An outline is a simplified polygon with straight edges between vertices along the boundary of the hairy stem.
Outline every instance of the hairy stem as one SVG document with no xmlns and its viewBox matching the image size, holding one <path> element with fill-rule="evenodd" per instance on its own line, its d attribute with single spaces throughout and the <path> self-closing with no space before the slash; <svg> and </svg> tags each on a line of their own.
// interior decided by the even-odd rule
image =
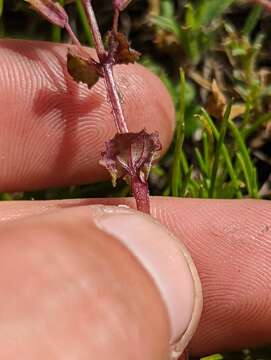
<svg viewBox="0 0 271 360">
<path fill-rule="evenodd" d="M 95 48 L 97 52 L 97 54 L 101 63 L 105 60 L 106 54 L 98 24 L 96 18 L 93 8 L 91 4 L 91 0 L 81 0 L 83 6 L 85 10 L 87 17 L 92 33 L 95 45 Z"/>
<path fill-rule="evenodd" d="M 118 133 L 128 133 L 128 131 L 121 104 L 121 100 L 114 77 L 113 70 L 114 60 L 111 53 L 106 51 L 103 44 L 102 38 L 96 18 L 92 7 L 91 0 L 81 0 L 82 4 L 84 7 L 94 40 L 96 50 L 103 73 L 108 96 L 112 109 L 112 113 Z M 147 182 L 143 182 L 136 174 L 131 176 L 131 187 L 133 195 L 135 198 L 138 210 L 150 214 L 150 204 L 148 186 Z M 117 33 L 118 29 L 119 14 L 119 10 L 116 8 L 113 21 L 113 32 Z"/>
<path fill-rule="evenodd" d="M 65 26 L 65 28 L 71 39 L 74 44 L 78 46 L 81 46 L 81 43 L 80 42 L 73 31 L 69 24 L 67 23 Z"/>
<path fill-rule="evenodd" d="M 122 109 L 121 104 L 120 96 L 119 96 L 116 84 L 114 78 L 113 73 L 113 69 L 111 64 L 104 64 L 103 67 L 103 72 L 108 94 L 108 96 L 110 100 L 112 108 L 112 112 L 118 132 L 121 133 L 126 133 L 129 131 L 128 130 Z"/>
<path fill-rule="evenodd" d="M 93 36 L 98 57 L 103 70 L 104 79 L 105 79 L 108 96 L 110 102 L 112 107 L 112 111 L 115 124 L 119 133 L 124 133 L 128 132 L 128 130 L 124 117 L 123 111 L 121 105 L 121 100 L 117 90 L 117 88 L 113 73 L 113 64 L 107 61 L 108 59 L 108 55 L 105 50 L 100 32 L 94 12 L 90 0 L 81 0 L 86 12 L 89 23 Z"/>
<path fill-rule="evenodd" d="M 148 184 L 143 182 L 139 179 L 138 175 L 133 175 L 135 176 L 131 176 L 131 181 L 132 193 L 135 198 L 138 210 L 145 213 L 150 214 L 150 201 L 149 197 Z"/>
<path fill-rule="evenodd" d="M 115 9 L 113 20 L 113 30 L 116 34 L 118 32 L 118 28 L 119 18 L 120 13 L 118 9 Z"/>
</svg>

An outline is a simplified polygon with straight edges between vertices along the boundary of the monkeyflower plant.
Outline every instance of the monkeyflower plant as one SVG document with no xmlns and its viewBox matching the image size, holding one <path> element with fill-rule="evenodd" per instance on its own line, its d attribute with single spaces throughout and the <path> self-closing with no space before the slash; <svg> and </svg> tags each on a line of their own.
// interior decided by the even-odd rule
<svg viewBox="0 0 271 360">
<path fill-rule="evenodd" d="M 80 43 L 80 42 L 69 24 L 68 16 L 65 10 L 59 3 L 52 0 L 24 0 L 30 4 L 32 8 L 53 24 L 65 29 L 71 38 L 72 42 L 75 46 L 69 48 L 67 54 L 67 68 L 70 75 L 77 83 L 81 82 L 86 84 L 90 90 L 101 77 L 104 81 L 109 101 L 111 105 L 113 118 L 116 128 L 117 133 L 113 138 L 105 143 L 105 149 L 101 154 L 100 164 L 106 167 L 111 175 L 113 186 L 115 186 L 117 179 L 123 179 L 130 185 L 132 193 L 135 198 L 138 210 L 146 213 L 150 213 L 150 205 L 148 185 L 147 181 L 153 161 L 158 157 L 161 150 L 161 144 L 159 140 L 158 132 L 150 134 L 144 129 L 137 133 L 129 132 L 122 106 L 121 96 L 118 90 L 118 86 L 115 80 L 113 68 L 118 64 L 127 64 L 136 62 L 139 58 L 141 54 L 131 48 L 125 35 L 119 31 L 119 18 L 120 14 L 129 4 L 132 0 L 112 0 L 113 9 L 114 11 L 112 29 L 108 33 L 107 47 L 105 47 L 94 12 L 91 0 L 81 0 L 92 34 L 98 58 L 98 61 L 94 60 Z"/>
</svg>

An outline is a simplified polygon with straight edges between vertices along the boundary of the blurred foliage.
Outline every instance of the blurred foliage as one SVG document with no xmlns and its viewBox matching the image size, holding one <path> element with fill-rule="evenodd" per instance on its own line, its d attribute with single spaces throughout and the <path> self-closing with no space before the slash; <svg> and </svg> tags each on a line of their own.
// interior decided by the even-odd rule
<svg viewBox="0 0 271 360">
<path fill-rule="evenodd" d="M 241 0 L 196 0 L 192 1 L 174 0 L 135 0 L 121 18 L 121 29 L 129 36 L 133 47 L 143 53 L 141 63 L 158 75 L 170 92 L 176 108 L 176 134 L 171 147 L 159 164 L 153 167 L 150 180 L 152 194 L 187 197 L 218 198 L 271 198 L 271 108 L 271 49 L 268 41 L 271 31 L 271 15 L 259 5 Z M 0 0 L 0 33 L 2 37 L 11 37 L 63 42 L 69 41 L 63 31 L 51 26 L 30 10 L 22 0 Z M 129 195 L 129 187 L 120 181 L 116 189 L 112 189 L 111 183 L 104 183 L 75 186 L 63 189 L 50 189 L 26 193 L 0 194 L 0 200 L 29 199 L 54 199 L 88 197 L 125 196 Z M 84 44 L 92 45 L 92 38 L 79 0 L 58 0 L 64 5 L 70 17 L 72 27 Z M 271 359 L 271 348 L 253 351 L 247 350 L 229 354 L 213 354 L 203 360 L 264 360 Z M 112 20 L 112 9 L 109 0 L 92 0 L 104 35 Z"/>
<path fill-rule="evenodd" d="M 243 1 L 225 0 L 177 1 L 179 0 L 134 0 L 121 19 L 122 30 L 128 34 L 134 48 L 143 53 L 141 63 L 157 74 L 167 87 L 175 104 L 177 125 L 175 139 L 168 153 L 151 173 L 151 193 L 158 194 L 192 197 L 237 198 L 246 197 L 261 198 L 270 198 L 271 159 L 270 148 L 270 127 L 271 112 L 269 108 L 271 89 L 270 61 L 268 55 L 270 51 L 267 40 L 270 29 L 270 15 L 259 5 Z M 68 41 L 66 34 L 61 30 L 51 26 L 29 9 L 23 1 L 10 0 L 0 3 L 1 21 L 0 25 L 2 36 L 62 42 Z M 57 197 L 110 196 L 121 193 L 128 194 L 127 188 L 121 183 L 115 191 L 107 183 L 103 184 L 77 186 L 67 189 L 46 190 L 29 194 L 16 194 L 16 198 L 27 198 L 44 199 Z M 92 38 L 79 0 L 58 0 L 65 7 L 70 17 L 72 27 L 84 44 L 92 45 Z M 112 8 L 109 0 L 93 0 L 102 31 L 105 34 L 112 21 Z M 228 118 L 224 119 L 228 102 L 232 103 Z M 2 198 L 13 198 L 13 195 L 3 194 Z M 182 66 L 181 79 L 179 82 L 179 70 Z"/>
<path fill-rule="evenodd" d="M 168 0 L 166 1 L 161 1 L 161 7 L 160 14 L 152 17 L 152 21 L 157 27 L 157 32 L 158 36 L 166 32 L 174 37 L 174 41 L 182 47 L 189 62 L 194 65 L 198 64 L 206 52 L 214 43 L 216 36 L 218 27 L 220 26 L 222 17 L 225 12 L 232 4 L 234 0 L 226 0 L 222 1 L 212 0 L 202 0 L 195 4 L 188 2 L 184 5 L 184 15 L 181 23 L 176 15 L 174 6 L 172 1 Z"/>
</svg>

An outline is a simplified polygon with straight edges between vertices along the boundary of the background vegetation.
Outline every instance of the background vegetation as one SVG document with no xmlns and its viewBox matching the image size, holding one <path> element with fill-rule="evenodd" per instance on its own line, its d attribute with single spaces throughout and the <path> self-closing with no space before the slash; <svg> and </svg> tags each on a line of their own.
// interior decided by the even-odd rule
<svg viewBox="0 0 271 360">
<path fill-rule="evenodd" d="M 216 198 L 258 198 L 271 199 L 271 50 L 269 41 L 271 29 L 271 17 L 268 9 L 261 6 L 260 1 L 214 0 L 183 1 L 179 0 L 134 0 L 121 19 L 122 30 L 129 35 L 133 47 L 143 53 L 141 62 L 159 76 L 167 87 L 175 103 L 177 127 L 174 142 L 165 157 L 153 168 L 150 181 L 152 194 L 185 197 Z M 67 38 L 60 30 L 50 25 L 28 9 L 22 0 L 0 0 L 0 32 L 2 37 L 11 37 L 66 42 Z M 37 192 L 8 194 L 4 193 L 0 194 L 1 200 L 26 199 L 54 199 L 59 198 L 121 196 L 129 195 L 129 188 L 121 182 L 116 189 L 112 189 L 111 184 L 107 182 L 59 189 L 47 189 Z M 72 20 L 72 25 L 84 44 L 92 45 L 92 41 L 79 0 L 59 0 L 66 8 Z M 207 359 L 218 360 L 223 359 L 264 360 L 271 359 L 271 347 L 256 351 L 245 350 L 237 353 L 212 355 Z M 99 21 L 104 33 L 110 27 L 112 12 L 109 0 L 93 0 Z"/>
</svg>

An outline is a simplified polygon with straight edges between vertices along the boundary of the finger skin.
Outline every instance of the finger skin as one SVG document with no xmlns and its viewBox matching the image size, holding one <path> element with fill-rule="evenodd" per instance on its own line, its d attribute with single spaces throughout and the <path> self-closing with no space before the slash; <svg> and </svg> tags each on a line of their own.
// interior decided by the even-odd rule
<svg viewBox="0 0 271 360">
<path fill-rule="evenodd" d="M 116 131 L 102 78 L 90 91 L 85 85 L 75 83 L 67 72 L 66 65 L 67 46 L 43 42 L 8 40 L 0 40 L 1 65 L 0 70 L 0 164 L 1 168 L 0 179 L 0 191 L 30 190 L 54 186 L 76 184 L 100 180 L 108 176 L 103 167 L 99 164 L 100 154 L 104 147 L 104 143 L 114 136 Z M 164 153 L 172 140 L 174 125 L 174 108 L 168 93 L 158 78 L 140 65 L 124 65 L 115 67 L 115 77 L 123 98 L 123 108 L 129 131 L 138 131 L 145 127 L 150 132 L 159 131 Z"/>
<path fill-rule="evenodd" d="M 270 343 L 271 303 L 271 206 L 269 201 L 239 200 L 207 200 L 163 198 L 152 198 L 152 212 L 155 217 L 164 224 L 179 238 L 184 242 L 191 254 L 199 272 L 203 288 L 204 302 L 204 308 L 202 318 L 197 332 L 192 341 L 190 351 L 195 355 L 199 355 L 211 353 L 218 351 L 238 349 Z M 130 199 L 92 199 L 88 200 L 24 203 L 12 203 L 0 204 L 0 218 L 12 221 L 21 216 L 29 216 L 43 212 L 49 212 L 55 209 L 92 203 L 116 204 L 120 203 L 134 206 L 134 201 Z"/>
<path fill-rule="evenodd" d="M 110 359 L 115 360 L 167 360 L 169 352 L 169 323 L 166 309 L 153 282 L 143 268 L 125 247 L 119 241 L 96 228 L 91 221 L 91 211 L 84 208 L 75 208 L 55 212 L 51 214 L 22 219 L 13 223 L 1 223 L 0 260 L 1 267 L 0 276 L 1 291 L 0 296 L 0 358 L 11 360 L 38 360 L 50 360 L 71 359 L 82 360 L 98 358 L 102 360 Z"/>
</svg>

